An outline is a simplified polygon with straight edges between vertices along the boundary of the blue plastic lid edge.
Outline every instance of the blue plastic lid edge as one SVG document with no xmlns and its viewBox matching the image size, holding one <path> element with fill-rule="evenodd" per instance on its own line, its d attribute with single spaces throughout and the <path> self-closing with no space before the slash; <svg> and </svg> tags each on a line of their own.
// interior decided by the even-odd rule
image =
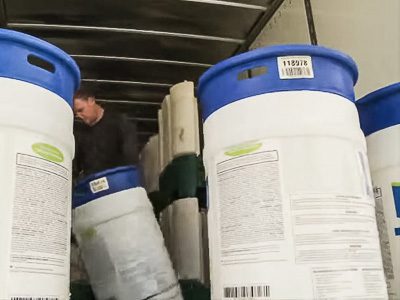
<svg viewBox="0 0 400 300">
<path fill-rule="evenodd" d="M 348 55 L 340 51 L 321 46 L 310 45 L 306 44 L 286 44 L 284 45 L 278 45 L 263 47 L 240 54 L 224 60 L 214 65 L 202 74 L 199 81 L 198 89 L 201 89 L 202 85 L 206 84 L 206 82 L 226 69 L 235 67 L 241 65 L 270 57 L 303 55 L 327 57 L 338 61 L 350 70 L 354 84 L 356 84 L 358 79 L 358 69 L 354 60 Z"/>
<path fill-rule="evenodd" d="M 257 49 L 225 60 L 212 67 L 201 76 L 197 92 L 202 111 L 203 120 L 205 120 L 213 113 L 224 106 L 236 101 L 267 93 L 289 91 L 318 91 L 336 94 L 354 102 L 354 87 L 358 74 L 356 64 L 350 57 L 338 51 L 318 46 L 304 45 L 288 45 L 286 46 L 276 46 Z M 314 73 L 314 78 L 281 79 L 276 58 L 286 56 L 311 56 Z M 258 67 L 266 67 L 268 71 L 263 74 L 243 80 L 238 79 L 239 73 Z"/>
<path fill-rule="evenodd" d="M 374 91 L 358 100 L 356 103 L 360 118 L 360 124 L 365 136 L 367 136 L 384 129 L 400 124 L 400 82 L 398 82 Z"/>
<path fill-rule="evenodd" d="M 80 71 L 75 61 L 66 53 L 57 47 L 47 42 L 27 34 L 11 30 L 4 29 L 0 29 L 0 49 L 2 54 L 0 57 L 0 77 L 15 79 L 23 81 L 40 86 L 53 92 L 65 100 L 72 108 L 72 100 L 74 92 L 79 88 L 80 80 Z M 53 65 L 55 69 L 54 73 L 29 63 L 27 59 L 31 54 Z"/>
<path fill-rule="evenodd" d="M 73 197 L 73 203 L 72 207 L 75 208 L 86 204 L 92 201 L 105 196 L 123 191 L 125 190 L 142 186 L 141 181 L 139 169 L 134 166 L 124 166 L 111 169 L 91 175 L 78 182 L 74 190 Z M 108 182 L 109 188 L 105 190 L 93 193 L 90 187 L 90 183 L 95 180 L 99 179 L 105 177 L 106 177 Z"/>
</svg>

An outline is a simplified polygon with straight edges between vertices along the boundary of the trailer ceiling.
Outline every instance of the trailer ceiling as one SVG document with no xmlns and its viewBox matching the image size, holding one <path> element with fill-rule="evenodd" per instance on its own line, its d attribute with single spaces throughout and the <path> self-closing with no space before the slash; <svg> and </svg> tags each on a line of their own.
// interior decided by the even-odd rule
<svg viewBox="0 0 400 300">
<path fill-rule="evenodd" d="M 197 81 L 200 75 L 209 67 L 219 61 L 245 50 L 283 1 L 279 0 L 233 0 L 227 1 L 205 0 L 42 0 L 0 0 L 0 26 L 28 33 L 48 41 L 62 48 L 76 60 L 82 72 L 82 85 L 93 90 L 102 104 L 110 109 L 130 114 L 131 118 L 137 119 L 141 143 L 145 142 L 151 134 L 157 132 L 157 111 L 161 102 L 173 84 L 186 80 Z"/>
</svg>

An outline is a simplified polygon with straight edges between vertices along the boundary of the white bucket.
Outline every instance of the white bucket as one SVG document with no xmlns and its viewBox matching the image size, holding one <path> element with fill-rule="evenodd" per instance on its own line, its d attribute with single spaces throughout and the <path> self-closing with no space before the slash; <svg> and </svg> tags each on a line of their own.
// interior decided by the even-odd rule
<svg viewBox="0 0 400 300">
<path fill-rule="evenodd" d="M 69 299 L 71 182 L 71 168 L 74 151 L 72 98 L 80 80 L 79 69 L 73 60 L 65 53 L 56 47 L 34 37 L 12 31 L 0 29 L 0 87 L 1 92 L 0 113 L 0 189 L 2 193 L 0 204 L 0 299 L 37 299 L 64 300 Z"/>
<path fill-rule="evenodd" d="M 148 193 L 151 193 L 159 190 L 159 135 L 155 135 L 150 138 L 148 142 L 144 147 L 141 153 L 140 157 L 141 167 L 143 171 L 143 181 L 144 187 Z"/>
<path fill-rule="evenodd" d="M 198 113 L 197 102 L 194 96 L 194 83 L 186 81 L 177 84 L 170 88 L 170 94 L 172 136 L 171 138 L 172 146 L 172 157 L 175 158 L 187 154 L 191 154 L 195 153 L 199 156 L 200 150 L 199 142 Z"/>
<path fill-rule="evenodd" d="M 166 250 L 160 229 L 153 213 L 153 209 L 144 189 L 139 186 L 138 172 L 132 167 L 119 167 L 90 176 L 79 184 L 75 190 L 74 197 L 73 231 L 77 238 L 93 290 L 98 300 L 115 299 L 121 300 L 144 299 L 181 299 L 180 289 L 173 269 Z"/>
<path fill-rule="evenodd" d="M 172 237 L 175 261 L 175 268 L 178 275 L 178 279 L 187 280 L 196 280 L 200 282 L 204 282 L 203 246 L 202 237 L 202 219 L 199 210 L 198 198 L 184 198 L 173 201 L 172 205 Z"/>
<path fill-rule="evenodd" d="M 199 85 L 199 97 L 202 107 L 204 123 L 204 161 L 208 176 L 209 212 L 209 224 L 212 299 L 362 299 L 388 299 L 382 263 L 372 189 L 370 182 L 365 140 L 359 125 L 354 99 L 353 86 L 357 78 L 357 70 L 354 62 L 346 55 L 326 48 L 303 45 L 291 45 L 258 49 L 229 59 L 214 66 L 201 77 Z"/>
<path fill-rule="evenodd" d="M 390 299 L 396 300 L 400 299 L 400 82 L 372 93 L 357 101 L 357 105 L 359 110 L 361 126 L 366 136 L 369 162 L 371 170 L 372 180 L 374 186 L 376 205 L 376 213 L 381 241 L 382 254 L 386 278 L 388 285 Z"/>
<path fill-rule="evenodd" d="M 162 116 L 163 138 L 163 149 L 164 169 L 172 160 L 172 134 L 171 117 L 172 119 L 171 102 L 170 95 L 166 95 L 162 103 Z"/>
<path fill-rule="evenodd" d="M 160 214 L 160 225 L 161 229 L 164 239 L 165 244 L 174 267 L 176 266 L 175 254 L 173 240 L 173 208 L 170 204 L 168 206 L 164 208 Z"/>
<path fill-rule="evenodd" d="M 164 169 L 167 164 L 166 162 L 166 158 L 164 156 L 164 147 L 165 149 L 164 140 L 164 131 L 163 127 L 164 127 L 163 115 L 163 111 L 164 110 L 160 109 L 158 111 L 158 124 L 159 132 L 158 136 L 159 136 L 158 140 L 159 162 L 159 168 L 158 175 L 160 175 Z"/>
</svg>

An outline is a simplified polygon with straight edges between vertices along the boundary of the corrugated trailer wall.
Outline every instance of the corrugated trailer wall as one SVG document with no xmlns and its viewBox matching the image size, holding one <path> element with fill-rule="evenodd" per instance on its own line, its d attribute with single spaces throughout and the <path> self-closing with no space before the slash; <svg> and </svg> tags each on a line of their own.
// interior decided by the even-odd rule
<svg viewBox="0 0 400 300">
<path fill-rule="evenodd" d="M 357 99 L 379 88 L 398 81 L 400 76 L 400 1 L 396 0 L 310 0 L 285 0 L 281 6 L 252 45 L 252 49 L 268 45 L 294 43 L 311 43 L 308 21 L 312 21 L 315 28 L 316 38 L 318 45 L 338 49 L 350 55 L 356 62 L 359 68 L 360 77 L 355 88 Z M 311 4 L 312 20 L 307 17 L 306 3 Z"/>
</svg>

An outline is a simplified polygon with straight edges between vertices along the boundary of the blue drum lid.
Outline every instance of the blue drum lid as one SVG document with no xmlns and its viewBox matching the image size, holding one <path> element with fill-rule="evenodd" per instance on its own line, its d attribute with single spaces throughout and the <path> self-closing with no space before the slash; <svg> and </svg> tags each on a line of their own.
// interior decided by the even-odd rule
<svg viewBox="0 0 400 300">
<path fill-rule="evenodd" d="M 396 83 L 375 91 L 365 96 L 356 102 L 356 104 L 359 114 L 361 128 L 366 136 L 389 127 L 400 124 L 400 83 Z"/>
<path fill-rule="evenodd" d="M 198 96 L 201 106 L 204 120 L 217 110 L 235 101 L 249 97 L 271 92 L 304 90 L 328 92 L 341 95 L 354 103 L 354 86 L 358 78 L 357 64 L 348 56 L 338 51 L 318 46 L 306 45 L 284 45 L 261 48 L 238 55 L 223 61 L 210 68 L 201 76 L 198 87 Z M 278 57 L 284 60 L 288 56 L 311 56 L 313 75 L 307 78 L 281 79 L 280 74 L 283 68 L 279 68 Z M 287 59 L 295 65 L 290 71 L 290 65 L 283 71 L 310 72 L 310 68 L 302 65 L 303 60 L 292 60 Z M 253 69 L 264 69 L 264 74 L 241 80 L 239 75 Z"/>
<path fill-rule="evenodd" d="M 53 92 L 61 97 L 72 107 L 73 95 L 78 88 L 80 83 L 80 72 L 76 63 L 70 56 L 60 49 L 49 43 L 35 37 L 22 33 L 10 30 L 0 29 L 0 77 L 15 79 L 31 83 L 37 85 Z"/>
<path fill-rule="evenodd" d="M 140 173 L 137 167 L 133 166 L 122 166 L 96 173 L 85 178 L 78 182 L 73 193 L 73 208 L 81 206 L 89 202 L 105 196 L 129 189 L 141 186 L 140 177 Z M 96 186 L 98 187 L 98 191 L 96 191 Z"/>
</svg>

